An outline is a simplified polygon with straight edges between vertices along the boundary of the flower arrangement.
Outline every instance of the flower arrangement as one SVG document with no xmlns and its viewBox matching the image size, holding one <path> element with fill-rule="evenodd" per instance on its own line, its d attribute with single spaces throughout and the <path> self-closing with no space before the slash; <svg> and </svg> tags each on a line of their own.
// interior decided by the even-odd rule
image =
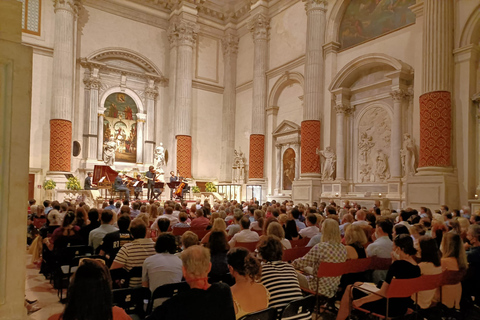
<svg viewBox="0 0 480 320">
<path fill-rule="evenodd" d="M 43 188 L 46 190 L 51 190 L 55 189 L 56 185 L 55 181 L 54 181 L 50 179 L 51 180 L 45 180 L 43 184 Z"/>
<path fill-rule="evenodd" d="M 206 191 L 209 192 L 217 192 L 217 189 L 215 185 L 211 182 L 207 182 L 205 186 L 206 186 Z"/>
<path fill-rule="evenodd" d="M 191 191 L 192 189 L 192 193 L 200 193 L 200 188 L 197 186 L 192 186 Z"/>
<path fill-rule="evenodd" d="M 81 189 L 80 182 L 77 177 L 69 177 L 68 180 L 66 184 L 66 188 L 69 190 L 79 190 Z"/>
</svg>

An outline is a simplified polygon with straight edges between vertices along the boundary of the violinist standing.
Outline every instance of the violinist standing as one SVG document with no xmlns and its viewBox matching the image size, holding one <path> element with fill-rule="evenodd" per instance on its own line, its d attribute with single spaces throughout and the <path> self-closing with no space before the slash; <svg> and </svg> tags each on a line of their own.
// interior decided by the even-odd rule
<svg viewBox="0 0 480 320">
<path fill-rule="evenodd" d="M 154 166 L 151 166 L 150 165 L 149 170 L 146 174 L 146 178 L 148 179 L 147 186 L 147 199 L 150 199 L 154 197 L 154 189 L 156 174 L 156 170 L 155 172 Z"/>
</svg>

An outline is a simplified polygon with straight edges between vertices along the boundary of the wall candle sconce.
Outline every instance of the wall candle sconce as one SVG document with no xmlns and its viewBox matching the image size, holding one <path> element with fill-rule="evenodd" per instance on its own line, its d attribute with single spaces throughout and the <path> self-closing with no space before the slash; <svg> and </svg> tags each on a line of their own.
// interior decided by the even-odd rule
<svg viewBox="0 0 480 320">
<path fill-rule="evenodd" d="M 382 197 L 382 193 L 379 193 L 378 196 L 381 197 Z"/>
<path fill-rule="evenodd" d="M 339 195 L 338 191 L 335 195 L 337 198 Z"/>
<path fill-rule="evenodd" d="M 478 199 L 478 194 L 476 194 L 474 195 L 475 199 Z"/>
</svg>

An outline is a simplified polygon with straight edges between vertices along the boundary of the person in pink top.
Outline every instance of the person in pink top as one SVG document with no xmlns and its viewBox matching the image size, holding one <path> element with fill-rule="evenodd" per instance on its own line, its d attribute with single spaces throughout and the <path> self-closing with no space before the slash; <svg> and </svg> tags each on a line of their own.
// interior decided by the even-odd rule
<svg viewBox="0 0 480 320">
<path fill-rule="evenodd" d="M 190 224 L 192 228 L 199 228 L 203 227 L 205 228 L 209 225 L 210 221 L 208 218 L 204 217 L 204 211 L 201 209 L 197 209 L 196 212 L 196 218 L 192 220 L 191 224 Z"/>
<path fill-rule="evenodd" d="M 48 320 L 74 320 L 79 319 L 102 320 L 131 320 L 124 310 L 118 307 L 113 307 L 112 294 L 112 283 L 109 271 L 102 261 L 94 259 L 83 259 L 74 275 L 68 290 L 68 300 L 62 313 L 56 314 L 49 317 Z"/>
</svg>

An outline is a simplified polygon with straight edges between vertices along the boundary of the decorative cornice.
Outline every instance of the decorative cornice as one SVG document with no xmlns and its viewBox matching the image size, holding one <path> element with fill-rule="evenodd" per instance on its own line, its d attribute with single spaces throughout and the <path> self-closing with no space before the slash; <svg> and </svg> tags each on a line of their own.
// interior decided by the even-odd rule
<svg viewBox="0 0 480 320">
<path fill-rule="evenodd" d="M 322 10 L 326 12 L 327 10 L 328 5 L 328 1 L 326 0 L 303 0 L 301 1 L 306 2 L 305 4 L 305 8 L 307 12 L 307 13 L 311 10 Z"/>
<path fill-rule="evenodd" d="M 268 40 L 268 32 L 270 28 L 270 21 L 268 17 L 261 13 L 260 13 L 256 15 L 249 21 L 248 25 L 249 29 L 252 33 L 252 34 L 254 41 L 261 40 Z"/>
<path fill-rule="evenodd" d="M 194 89 L 198 89 L 202 90 L 216 93 L 221 94 L 223 94 L 224 90 L 224 87 L 199 81 L 197 80 L 193 80 L 192 82 L 192 86 Z"/>
<path fill-rule="evenodd" d="M 409 7 L 410 10 L 415 14 L 417 18 L 423 16 L 424 10 L 424 4 L 423 0 L 417 0 L 417 3 Z"/>
<path fill-rule="evenodd" d="M 228 33 L 222 40 L 222 47 L 224 55 L 233 54 L 237 54 L 238 52 L 239 37 L 231 33 Z"/>
<path fill-rule="evenodd" d="M 341 47 L 340 43 L 336 42 L 329 42 L 323 46 L 324 54 L 325 55 L 332 53 L 338 53 Z"/>
</svg>

